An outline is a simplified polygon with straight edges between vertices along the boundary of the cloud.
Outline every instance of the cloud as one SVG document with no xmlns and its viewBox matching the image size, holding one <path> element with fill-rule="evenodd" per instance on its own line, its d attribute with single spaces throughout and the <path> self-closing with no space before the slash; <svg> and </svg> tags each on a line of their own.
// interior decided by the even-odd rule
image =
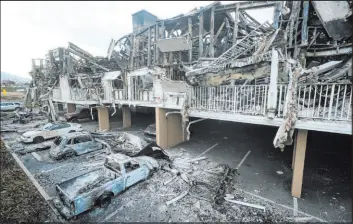
<svg viewBox="0 0 353 224">
<path fill-rule="evenodd" d="M 74 2 L 70 1 L 64 2 L 38 2 L 34 1 L 26 2 L 1 2 L 1 70 L 14 74 L 26 76 L 31 68 L 31 58 L 43 58 L 48 50 L 60 47 L 66 47 L 68 41 L 72 42 L 94 55 L 105 55 L 111 38 L 118 38 L 132 31 L 132 24 L 131 15 L 139 10 L 144 9 L 163 19 L 172 17 L 189 11 L 193 8 L 208 5 L 210 1 L 160 1 L 156 2 L 150 1 L 110 1 Z M 260 13 L 250 13 L 256 20 L 262 17 L 266 17 L 273 14 L 264 11 Z M 221 2 L 225 4 L 230 2 Z"/>
</svg>

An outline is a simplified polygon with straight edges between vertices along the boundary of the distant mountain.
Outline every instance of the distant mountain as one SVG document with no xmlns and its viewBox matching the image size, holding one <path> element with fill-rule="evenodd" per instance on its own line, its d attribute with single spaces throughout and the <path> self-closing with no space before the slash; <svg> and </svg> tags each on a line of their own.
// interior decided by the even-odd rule
<svg viewBox="0 0 353 224">
<path fill-rule="evenodd" d="M 14 75 L 9 73 L 3 72 L 1 70 L 1 81 L 5 80 L 16 81 L 14 82 L 24 83 L 28 83 L 32 80 L 31 79 L 29 76 L 28 78 L 19 76 L 20 75 Z"/>
</svg>

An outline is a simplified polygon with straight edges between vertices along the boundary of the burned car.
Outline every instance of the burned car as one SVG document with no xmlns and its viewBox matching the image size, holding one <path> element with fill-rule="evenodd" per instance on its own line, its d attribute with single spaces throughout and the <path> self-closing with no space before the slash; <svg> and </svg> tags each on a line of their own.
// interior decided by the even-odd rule
<svg viewBox="0 0 353 224">
<path fill-rule="evenodd" d="M 77 111 L 69 113 L 64 114 L 66 121 L 73 122 L 78 122 L 80 118 L 81 119 L 84 119 L 89 118 L 90 120 L 98 120 L 98 113 L 97 108 L 92 108 L 92 111 L 93 119 L 92 118 L 90 108 L 81 108 L 77 110 Z"/>
<path fill-rule="evenodd" d="M 139 182 L 148 178 L 153 171 L 159 168 L 158 162 L 152 158 L 144 156 L 140 157 L 132 158 L 122 154 L 115 154 L 106 158 L 104 166 L 56 185 L 57 194 L 59 196 L 53 199 L 53 204 L 64 217 L 68 219 L 76 216 L 88 210 L 97 205 L 103 208 L 107 207 L 110 203 L 113 197 L 114 197 L 125 190 L 129 187 Z"/>
<path fill-rule="evenodd" d="M 61 159 L 65 157 L 69 157 L 74 155 L 77 156 L 84 154 L 102 149 L 106 146 L 99 141 L 97 141 L 87 132 L 79 132 L 75 133 L 72 133 L 65 135 L 60 136 L 56 138 L 54 142 L 49 151 L 50 158 L 51 157 L 55 159 Z"/>
<path fill-rule="evenodd" d="M 22 134 L 21 139 L 22 142 L 27 143 L 40 143 L 48 139 L 54 138 L 61 135 L 65 135 L 69 133 L 78 132 L 82 131 L 83 130 L 81 125 L 80 124 L 70 123 L 61 122 L 58 122 L 54 123 L 49 123 L 40 128 L 36 130 L 28 131 Z"/>
<path fill-rule="evenodd" d="M 91 135 L 98 141 L 104 142 L 114 152 L 125 154 L 131 157 L 135 157 L 146 156 L 152 157 L 156 159 L 161 159 L 170 160 L 169 155 L 161 148 L 154 142 L 149 143 L 145 141 L 141 138 L 135 135 L 129 133 L 123 132 L 107 133 L 91 132 Z"/>
</svg>

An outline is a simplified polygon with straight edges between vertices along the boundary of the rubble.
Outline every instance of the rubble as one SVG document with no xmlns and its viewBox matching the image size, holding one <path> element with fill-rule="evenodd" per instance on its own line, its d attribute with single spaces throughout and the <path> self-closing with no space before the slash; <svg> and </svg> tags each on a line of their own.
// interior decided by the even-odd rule
<svg viewBox="0 0 353 224">
<path fill-rule="evenodd" d="M 248 198 L 237 189 L 236 184 L 236 171 L 225 165 L 212 162 L 206 158 L 207 152 L 192 158 L 187 152 L 180 153 L 180 149 L 170 149 L 168 152 L 168 157 L 162 157 L 153 167 L 161 167 L 150 178 L 130 189 L 125 193 L 119 196 L 119 199 L 112 201 L 110 206 L 104 209 L 112 209 L 115 211 L 129 202 L 138 202 L 156 205 L 145 208 L 157 220 L 169 220 L 164 218 L 164 214 L 176 215 L 180 215 L 181 220 L 199 221 L 220 221 L 231 220 L 236 221 L 247 220 L 251 221 L 268 220 L 284 221 L 289 216 L 288 212 L 280 209 L 272 209 L 268 203 Z M 70 159 L 67 163 L 63 161 L 54 168 L 49 166 L 44 172 L 40 172 L 36 177 L 45 187 L 49 189 L 57 183 L 97 169 L 104 163 L 102 159 L 106 156 L 104 152 L 100 158 L 96 159 L 99 155 L 94 153 L 88 158 L 84 156 L 84 160 L 75 157 Z M 265 211 L 246 206 L 237 207 L 231 206 L 232 202 L 227 202 L 225 198 L 230 198 L 229 195 L 234 196 L 229 200 L 233 200 L 266 207 Z M 43 159 L 42 166 L 47 166 L 48 161 L 46 157 L 46 151 L 41 151 L 37 152 Z M 128 220 L 129 216 L 121 215 L 119 211 L 119 220 Z M 87 214 L 82 214 L 84 219 L 97 211 L 94 210 Z M 99 135 L 114 136 L 112 133 L 106 132 Z M 150 148 L 159 146 L 150 144 Z M 189 164 L 189 166 L 177 166 L 183 164 Z M 160 210 L 167 211 L 167 213 L 161 213 Z M 141 192 L 145 195 L 141 199 Z M 96 208 L 101 212 L 103 212 L 101 208 Z M 113 150 L 112 155 L 117 155 Z M 101 137 L 102 140 L 108 137 Z M 120 155 L 125 158 L 127 155 Z M 167 201 L 170 205 L 166 206 Z M 164 204 L 165 208 L 160 204 Z"/>
<path fill-rule="evenodd" d="M 116 106 L 134 104 L 143 101 L 153 104 L 167 102 L 174 97 L 162 99 L 168 90 L 177 96 L 171 107 L 178 105 L 183 118 L 182 127 L 187 127 L 187 139 L 190 139 L 190 126 L 188 109 L 192 109 L 214 113 L 245 114 L 283 120 L 273 140 L 273 145 L 281 149 L 292 144 L 295 125 L 299 119 L 350 121 L 352 93 L 352 59 L 351 30 L 352 4 L 346 0 L 335 3 L 315 1 L 293 2 L 274 2 L 238 2 L 224 5 L 216 1 L 208 5 L 168 19 L 146 22 L 129 34 L 110 42 L 106 58 L 95 56 L 69 41 L 67 49 L 62 47 L 49 51 L 44 59 L 33 60 L 31 74 L 33 80 L 25 98 L 25 105 L 40 106 L 45 113 L 41 115 L 30 112 L 17 112 L 0 118 L 4 120 L 13 119 L 14 123 L 2 122 L 1 132 L 17 132 L 36 127 L 22 126 L 34 120 L 46 117 L 52 122 L 59 119 L 53 102 L 83 102 L 90 105 L 92 118 L 92 107 L 112 105 L 116 114 Z M 262 222 L 285 221 L 285 214 L 275 215 L 264 206 L 265 202 L 245 201 L 235 186 L 237 171 L 249 154 L 247 153 L 236 169 L 232 169 L 226 165 L 211 163 L 204 155 L 218 143 L 192 159 L 185 154 L 173 155 L 164 151 L 155 144 L 148 144 L 136 136 L 122 132 L 90 133 L 108 148 L 106 154 L 122 153 L 132 157 L 145 156 L 159 158 L 160 171 L 145 183 L 133 189 L 150 189 L 143 198 L 136 196 L 131 201 L 148 200 L 152 197 L 161 204 L 159 214 L 171 208 L 177 210 L 186 220 L 207 222 L 238 221 Z M 259 8 L 274 7 L 273 22 L 260 23 L 250 16 L 247 10 Z M 24 154 L 46 149 L 45 145 L 22 148 L 17 152 Z M 82 171 L 96 166 L 92 165 L 79 167 Z M 197 218 L 191 215 L 191 209 L 197 209 Z M 105 155 L 94 154 L 93 159 L 99 159 Z M 157 86 L 157 80 L 169 84 Z M 229 203 L 244 205 L 240 207 Z"/>
<path fill-rule="evenodd" d="M 55 97 L 63 101 L 81 101 L 96 106 L 109 104 L 114 108 L 121 103 L 133 104 L 143 101 L 155 104 L 165 102 L 174 98 L 161 99 L 166 90 L 186 95 L 180 105 L 177 95 L 176 101 L 183 113 L 183 126 L 187 125 L 189 108 L 210 111 L 221 111 L 227 113 L 248 114 L 256 116 L 266 116 L 270 119 L 277 117 L 287 119 L 294 116 L 298 119 L 350 120 L 349 109 L 352 91 L 350 86 L 342 84 L 351 84 L 352 74 L 351 68 L 352 60 L 351 56 L 352 48 L 350 41 L 352 34 L 349 21 L 352 16 L 352 3 L 347 1 L 332 3 L 316 1 L 310 2 L 244 2 L 225 4 L 217 1 L 208 5 L 171 18 L 162 20 L 145 11 L 134 14 L 133 18 L 142 17 L 147 13 L 152 19 L 139 24 L 133 19 L 134 28 L 133 32 L 117 39 L 111 39 L 106 57 L 96 57 L 69 41 L 68 48 L 59 48 L 49 51 L 45 59 L 34 60 L 31 73 L 33 82 L 26 96 L 27 103 L 41 103 L 46 109 L 51 120 L 58 120 L 53 103 Z M 267 21 L 262 23 L 251 17 L 248 10 L 270 8 L 275 8 L 271 24 Z M 296 83 L 296 92 L 297 110 L 287 113 L 292 102 L 287 101 L 288 89 L 291 83 Z M 159 90 L 158 82 L 163 83 L 171 83 L 170 88 Z M 290 71 L 301 67 L 299 77 L 292 77 Z M 290 140 L 285 144 L 275 143 L 276 147 L 290 144 Z M 179 85 L 188 83 L 183 91 Z"/>
</svg>

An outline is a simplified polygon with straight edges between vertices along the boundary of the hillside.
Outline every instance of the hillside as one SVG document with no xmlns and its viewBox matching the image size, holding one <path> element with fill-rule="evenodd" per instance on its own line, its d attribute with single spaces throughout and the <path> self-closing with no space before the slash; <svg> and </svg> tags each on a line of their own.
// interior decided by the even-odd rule
<svg viewBox="0 0 353 224">
<path fill-rule="evenodd" d="M 27 77 L 23 77 L 18 75 L 14 75 L 6 72 L 1 71 L 1 81 L 4 80 L 9 80 L 22 83 L 27 83 L 31 81 L 31 77 L 28 76 L 28 79 Z"/>
</svg>

